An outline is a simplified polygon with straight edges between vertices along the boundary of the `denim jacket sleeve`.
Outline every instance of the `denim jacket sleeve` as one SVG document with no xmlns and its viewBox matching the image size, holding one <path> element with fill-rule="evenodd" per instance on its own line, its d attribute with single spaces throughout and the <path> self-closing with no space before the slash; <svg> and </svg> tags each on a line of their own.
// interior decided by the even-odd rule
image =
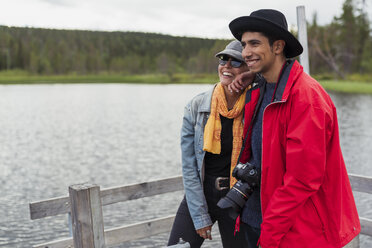
<svg viewBox="0 0 372 248">
<path fill-rule="evenodd" d="M 198 104 L 196 99 L 194 99 L 186 105 L 184 112 L 183 123 L 181 131 L 182 168 L 184 189 L 189 210 L 191 216 L 196 230 L 208 226 L 212 225 L 211 217 L 208 212 L 208 208 L 203 190 L 202 181 L 200 170 L 203 169 L 198 167 L 197 157 L 203 152 L 201 147 L 195 143 L 199 135 L 195 131 L 196 128 L 202 128 L 198 122 L 197 124 L 198 110 Z"/>
</svg>

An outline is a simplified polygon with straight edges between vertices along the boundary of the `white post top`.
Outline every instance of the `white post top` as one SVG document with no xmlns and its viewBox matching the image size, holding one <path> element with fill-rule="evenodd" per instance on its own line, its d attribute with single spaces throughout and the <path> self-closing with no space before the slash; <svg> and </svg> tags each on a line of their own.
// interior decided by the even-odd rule
<svg viewBox="0 0 372 248">
<path fill-rule="evenodd" d="M 305 7 L 303 6 L 297 6 L 297 19 L 298 33 L 298 37 L 299 41 L 303 47 L 303 52 L 300 56 L 300 63 L 303 67 L 305 72 L 310 75 L 309 62 L 308 44 L 307 35 L 307 26 L 305 12 Z"/>
</svg>

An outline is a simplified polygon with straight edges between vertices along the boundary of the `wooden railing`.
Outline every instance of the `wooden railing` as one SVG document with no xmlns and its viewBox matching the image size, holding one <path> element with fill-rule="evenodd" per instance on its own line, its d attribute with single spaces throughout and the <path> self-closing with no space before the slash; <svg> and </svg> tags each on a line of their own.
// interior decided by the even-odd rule
<svg viewBox="0 0 372 248">
<path fill-rule="evenodd" d="M 35 248 L 55 248 L 70 247 L 81 248 L 85 247 L 100 248 L 109 245 L 114 245 L 121 244 L 127 241 L 143 238 L 153 235 L 170 231 L 174 219 L 174 215 L 111 229 L 104 231 L 102 206 L 125 201 L 171 192 L 183 190 L 182 179 L 180 176 L 170 178 L 125 186 L 116 187 L 100 190 L 100 186 L 88 184 L 73 185 L 69 187 L 69 196 L 55 198 L 37 202 L 30 203 L 30 214 L 32 220 L 62 214 L 71 214 L 73 230 L 73 238 L 71 237 L 33 246 Z M 372 194 L 372 177 L 366 177 L 350 174 L 349 176 L 353 191 L 363 192 Z M 361 234 L 372 236 L 372 221 L 366 218 L 360 217 L 362 229 Z"/>
</svg>

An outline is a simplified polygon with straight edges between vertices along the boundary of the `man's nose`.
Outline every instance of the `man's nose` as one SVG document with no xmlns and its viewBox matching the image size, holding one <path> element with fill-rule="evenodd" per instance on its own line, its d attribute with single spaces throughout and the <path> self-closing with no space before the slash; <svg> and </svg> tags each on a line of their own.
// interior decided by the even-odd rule
<svg viewBox="0 0 372 248">
<path fill-rule="evenodd" d="M 252 55 L 251 50 L 248 46 L 247 46 L 243 48 L 242 52 L 242 56 L 243 58 L 250 57 Z"/>
</svg>

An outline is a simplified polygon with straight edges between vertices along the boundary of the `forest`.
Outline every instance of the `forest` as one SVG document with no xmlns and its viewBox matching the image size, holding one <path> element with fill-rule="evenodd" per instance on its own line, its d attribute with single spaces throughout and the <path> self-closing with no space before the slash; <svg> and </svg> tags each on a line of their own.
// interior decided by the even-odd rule
<svg viewBox="0 0 372 248">
<path fill-rule="evenodd" d="M 178 73 L 197 74 L 210 74 L 215 73 L 217 65 L 217 59 L 213 56 L 227 44 L 229 40 L 196 38 L 190 37 L 177 37 L 163 34 L 132 32 L 112 32 L 48 29 L 0 26 L 0 71 L 24 71 L 32 75 L 86 75 L 107 73 L 112 74 L 134 75 L 151 74 L 166 74 L 170 75 Z M 322 78 L 353 79 L 364 81 L 372 76 L 372 39 L 371 24 L 365 11 L 367 7 L 365 1 L 351 0 L 345 0 L 341 16 L 335 16 L 330 24 L 318 25 L 316 13 L 308 19 L 308 34 L 310 65 L 310 73 Z"/>
</svg>

